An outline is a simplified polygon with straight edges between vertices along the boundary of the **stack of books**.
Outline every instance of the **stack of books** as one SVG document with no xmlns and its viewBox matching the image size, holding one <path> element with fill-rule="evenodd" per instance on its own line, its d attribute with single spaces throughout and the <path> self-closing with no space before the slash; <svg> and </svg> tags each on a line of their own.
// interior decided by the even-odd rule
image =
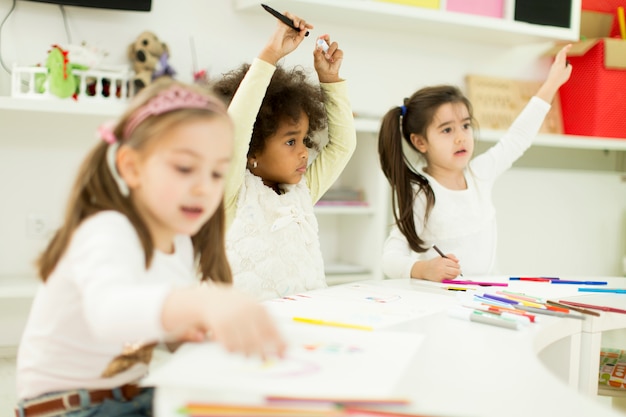
<svg viewBox="0 0 626 417">
<path fill-rule="evenodd" d="M 330 188 L 320 199 L 316 205 L 319 206 L 367 206 L 367 204 L 364 200 L 364 196 L 362 190 L 355 189 L 353 188 L 342 187 L 338 188 Z"/>
<path fill-rule="evenodd" d="M 607 391 L 620 391 L 626 394 L 626 350 L 605 347 L 601 349 L 599 373 L 599 389 Z"/>
</svg>

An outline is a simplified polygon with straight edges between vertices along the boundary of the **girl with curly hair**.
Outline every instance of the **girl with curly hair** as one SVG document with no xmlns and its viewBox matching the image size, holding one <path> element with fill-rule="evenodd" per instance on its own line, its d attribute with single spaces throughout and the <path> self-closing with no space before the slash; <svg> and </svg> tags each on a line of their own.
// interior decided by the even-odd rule
<svg viewBox="0 0 626 417">
<path fill-rule="evenodd" d="M 286 13 L 301 30 L 297 31 L 279 22 L 269 41 L 252 63 L 230 72 L 214 85 L 215 91 L 230 101 L 229 112 L 235 123 L 235 149 L 230 171 L 226 180 L 225 199 L 228 229 L 226 242 L 228 258 L 232 268 L 234 286 L 254 295 L 261 300 L 283 296 L 326 286 L 316 218 L 312 207 L 338 177 L 348 162 L 356 146 L 356 133 L 345 81 L 338 76 L 344 53 L 326 34 L 320 37 L 330 46 L 325 52 L 319 45 L 313 52 L 315 69 L 321 85 L 311 84 L 302 68 L 287 70 L 276 65 L 279 60 L 297 48 L 313 26 L 296 16 Z M 328 142 L 319 148 L 318 156 L 309 164 L 309 151 L 314 145 L 312 137 L 328 127 Z"/>
</svg>

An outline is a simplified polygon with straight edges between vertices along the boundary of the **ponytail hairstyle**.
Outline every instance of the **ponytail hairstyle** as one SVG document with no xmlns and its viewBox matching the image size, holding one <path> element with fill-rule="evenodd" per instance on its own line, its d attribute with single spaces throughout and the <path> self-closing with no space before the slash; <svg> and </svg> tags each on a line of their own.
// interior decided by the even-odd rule
<svg viewBox="0 0 626 417">
<path fill-rule="evenodd" d="M 134 97 L 126 111 L 115 124 L 101 126 L 99 130 L 101 140 L 88 155 L 81 166 L 70 194 L 63 223 L 37 261 L 38 274 L 44 283 L 57 265 L 69 245 L 74 232 L 84 220 L 97 213 L 107 210 L 116 211 L 126 216 L 135 229 L 144 250 L 146 269 L 150 266 L 154 250 L 154 243 L 147 225 L 141 217 L 129 195 L 130 191 L 118 172 L 115 160 L 116 152 L 119 146 L 129 146 L 136 150 L 145 150 L 167 131 L 194 120 L 212 120 L 219 117 L 230 119 L 224 102 L 200 87 L 184 84 L 163 76 L 142 90 Z M 197 268 L 202 280 L 210 279 L 219 282 L 232 283 L 232 274 L 226 257 L 225 242 L 225 218 L 223 199 L 215 213 L 192 238 L 195 259 L 198 263 Z"/>
<path fill-rule="evenodd" d="M 440 106 L 447 103 L 462 103 L 467 107 L 472 123 L 474 123 L 472 105 L 457 87 L 446 85 L 421 88 L 409 98 L 405 100 L 402 106 L 392 108 L 383 117 L 379 134 L 378 148 L 381 166 L 384 174 L 391 185 L 392 193 L 392 210 L 395 221 L 399 229 L 407 240 L 411 249 L 415 252 L 422 253 L 430 248 L 424 246 L 424 242 L 417 234 L 413 212 L 414 201 L 420 193 L 424 193 L 426 200 L 426 209 L 423 221 L 425 225 L 435 202 L 435 195 L 428 181 L 424 176 L 410 168 L 411 164 L 404 153 L 402 141 L 412 149 L 420 154 L 411 141 L 411 134 L 421 135 L 427 141 L 427 130 Z M 413 186 L 417 186 L 417 192 L 413 192 Z"/>
</svg>

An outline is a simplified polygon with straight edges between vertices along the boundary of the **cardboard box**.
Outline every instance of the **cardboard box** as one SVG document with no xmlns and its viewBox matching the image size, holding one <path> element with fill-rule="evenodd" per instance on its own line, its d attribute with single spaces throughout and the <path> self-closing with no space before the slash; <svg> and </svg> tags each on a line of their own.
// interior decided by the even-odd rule
<svg viewBox="0 0 626 417">
<path fill-rule="evenodd" d="M 440 4 L 439 0 L 377 0 L 377 1 L 389 3 L 393 3 L 402 5 L 420 7 L 425 8 L 438 9 L 440 8 Z"/>
<path fill-rule="evenodd" d="M 468 75 L 465 80 L 466 84 L 467 96 L 472 104 L 474 115 L 480 129 L 501 130 L 507 130 L 526 105 L 532 96 L 537 92 L 541 85 L 542 81 L 524 81 L 475 75 Z M 563 133 L 561 112 L 558 97 L 556 97 L 554 102 L 542 125 L 540 132 L 544 133 L 559 134 Z"/>
<path fill-rule="evenodd" d="M 610 14 L 585 11 L 581 12 L 581 41 L 573 44 L 568 57 L 573 67 L 572 75 L 569 81 L 562 86 L 559 92 L 563 116 L 564 131 L 566 134 L 615 138 L 626 138 L 626 41 L 608 37 L 614 16 Z M 547 52 L 552 56 L 562 48 L 561 43 Z"/>
<path fill-rule="evenodd" d="M 447 0 L 446 5 L 446 10 L 452 12 L 456 12 L 493 17 L 502 18 L 504 14 L 504 0 Z"/>
</svg>

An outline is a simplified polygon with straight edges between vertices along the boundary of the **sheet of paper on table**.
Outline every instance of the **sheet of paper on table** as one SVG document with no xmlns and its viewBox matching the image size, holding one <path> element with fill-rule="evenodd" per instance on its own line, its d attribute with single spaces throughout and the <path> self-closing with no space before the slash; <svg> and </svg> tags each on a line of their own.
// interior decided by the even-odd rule
<svg viewBox="0 0 626 417">
<path fill-rule="evenodd" d="M 371 332 L 294 323 L 284 323 L 280 326 L 289 344 L 286 357 L 282 359 L 263 360 L 229 353 L 216 343 L 186 344 L 179 349 L 167 363 L 150 373 L 142 384 L 151 386 L 162 387 L 170 386 L 219 392 L 241 393 L 248 396 L 287 396 L 301 398 L 359 398 L 368 399 L 393 397 L 397 384 L 423 341 L 423 335 L 388 331 Z"/>
</svg>

